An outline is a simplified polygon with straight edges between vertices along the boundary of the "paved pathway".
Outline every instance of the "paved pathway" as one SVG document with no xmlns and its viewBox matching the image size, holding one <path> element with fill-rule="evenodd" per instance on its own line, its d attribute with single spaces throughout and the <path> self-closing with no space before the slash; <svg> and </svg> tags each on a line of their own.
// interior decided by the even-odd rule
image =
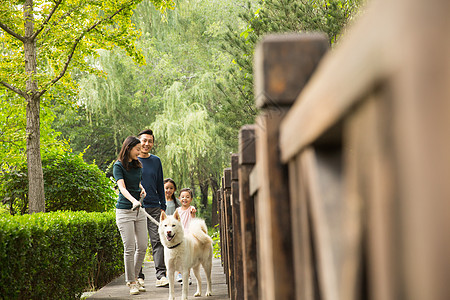
<svg viewBox="0 0 450 300">
<path fill-rule="evenodd" d="M 129 293 L 129 288 L 125 285 L 124 274 L 115 279 L 107 285 L 86 299 L 135 299 L 168 300 L 168 287 L 155 287 L 155 271 L 153 262 L 145 262 L 143 271 L 146 277 L 145 282 L 146 292 L 131 296 Z M 205 297 L 203 296 L 206 291 L 206 278 L 202 268 L 201 270 L 202 280 L 202 297 L 193 297 L 197 287 L 196 281 L 191 270 L 192 284 L 189 286 L 188 299 L 195 299 L 216 300 L 229 299 L 228 296 L 226 281 L 220 259 L 215 258 L 213 259 L 212 280 L 212 297 Z M 181 287 L 180 283 L 176 282 L 175 289 L 175 299 L 181 299 Z"/>
</svg>

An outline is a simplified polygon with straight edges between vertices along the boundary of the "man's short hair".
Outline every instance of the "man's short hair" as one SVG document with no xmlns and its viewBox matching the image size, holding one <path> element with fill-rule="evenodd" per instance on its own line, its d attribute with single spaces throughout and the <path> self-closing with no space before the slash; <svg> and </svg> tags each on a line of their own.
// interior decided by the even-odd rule
<svg viewBox="0 0 450 300">
<path fill-rule="evenodd" d="M 136 136 L 139 137 L 144 134 L 146 134 L 150 135 L 154 137 L 153 132 L 151 129 L 147 129 L 142 131 Z"/>
</svg>

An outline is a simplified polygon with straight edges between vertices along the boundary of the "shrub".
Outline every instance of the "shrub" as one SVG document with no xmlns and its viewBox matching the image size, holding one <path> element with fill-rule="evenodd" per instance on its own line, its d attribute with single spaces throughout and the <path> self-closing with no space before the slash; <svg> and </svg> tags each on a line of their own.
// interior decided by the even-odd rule
<svg viewBox="0 0 450 300">
<path fill-rule="evenodd" d="M 114 184 L 94 163 L 88 164 L 82 159 L 82 154 L 76 155 L 68 151 L 54 150 L 44 152 L 42 161 L 46 202 L 46 211 L 69 210 L 75 211 L 80 210 L 84 210 L 90 212 L 99 211 L 105 211 L 113 208 L 116 200 L 116 194 L 114 190 Z M 14 169 L 1 173 L 1 184 L 0 197 L 3 198 L 3 202 L 9 204 L 11 214 L 21 213 L 22 214 L 26 213 L 28 209 L 28 184 L 27 165 L 24 163 Z"/>
<path fill-rule="evenodd" d="M 63 212 L 42 213 L 18 216 L 0 215 L 0 295 L 5 299 L 78 299 L 82 292 L 90 288 L 100 287 L 104 285 L 123 271 L 123 245 L 115 221 L 115 215 L 114 211 L 103 213 Z"/>
<path fill-rule="evenodd" d="M 209 234 L 211 237 L 213 241 L 213 256 L 216 258 L 221 258 L 221 251 L 220 232 L 219 225 L 218 223 L 215 227 L 209 230 Z"/>
</svg>

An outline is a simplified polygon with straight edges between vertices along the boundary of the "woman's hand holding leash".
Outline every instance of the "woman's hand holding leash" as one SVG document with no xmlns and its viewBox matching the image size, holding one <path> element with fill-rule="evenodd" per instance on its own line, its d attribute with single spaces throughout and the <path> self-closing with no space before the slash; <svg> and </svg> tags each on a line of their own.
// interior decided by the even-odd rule
<svg viewBox="0 0 450 300">
<path fill-rule="evenodd" d="M 150 219 L 151 222 L 158 226 L 159 226 L 159 222 L 156 220 L 150 215 L 145 211 L 145 208 L 143 208 L 143 199 L 144 199 L 146 194 L 144 189 L 142 189 L 141 193 L 140 197 L 141 196 L 139 201 L 135 200 L 137 202 L 133 202 L 133 210 L 138 209 L 143 213 L 145 214 L 148 219 Z M 135 208 L 135 203 L 137 203 L 137 204 Z"/>
<path fill-rule="evenodd" d="M 140 197 L 139 201 L 136 200 L 132 201 L 133 207 L 132 205 L 132 210 L 136 210 L 138 208 L 143 206 L 143 199 L 145 198 L 146 194 L 146 193 L 144 188 L 141 188 Z"/>
<path fill-rule="evenodd" d="M 136 200 L 132 201 L 132 206 L 133 204 L 132 209 L 133 211 L 141 207 L 141 202 L 140 202 Z"/>
</svg>

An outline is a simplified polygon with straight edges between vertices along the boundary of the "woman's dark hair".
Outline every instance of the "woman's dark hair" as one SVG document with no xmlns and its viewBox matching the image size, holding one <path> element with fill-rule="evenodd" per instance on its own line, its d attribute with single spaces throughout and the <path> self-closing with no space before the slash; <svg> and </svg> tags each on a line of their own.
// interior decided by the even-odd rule
<svg viewBox="0 0 450 300">
<path fill-rule="evenodd" d="M 130 163 L 130 152 L 136 145 L 140 144 L 140 140 L 137 137 L 133 136 L 128 136 L 123 143 L 122 147 L 118 156 L 118 162 L 119 160 L 127 171 L 131 168 L 142 168 L 142 165 L 139 160 L 132 160 Z"/>
<path fill-rule="evenodd" d="M 171 178 L 167 178 L 165 179 L 164 180 L 164 184 L 166 184 L 168 182 L 172 183 L 174 187 L 175 192 L 177 188 L 176 185 L 175 181 Z M 175 196 L 175 193 L 173 193 L 172 196 L 172 200 L 173 200 L 175 204 L 175 208 L 177 208 L 181 205 L 179 205 L 177 200 Z"/>
<path fill-rule="evenodd" d="M 186 191 L 190 193 L 192 200 L 193 198 L 193 193 L 191 189 L 189 188 L 184 188 L 180 190 L 180 196 L 182 192 L 186 192 Z"/>
</svg>

